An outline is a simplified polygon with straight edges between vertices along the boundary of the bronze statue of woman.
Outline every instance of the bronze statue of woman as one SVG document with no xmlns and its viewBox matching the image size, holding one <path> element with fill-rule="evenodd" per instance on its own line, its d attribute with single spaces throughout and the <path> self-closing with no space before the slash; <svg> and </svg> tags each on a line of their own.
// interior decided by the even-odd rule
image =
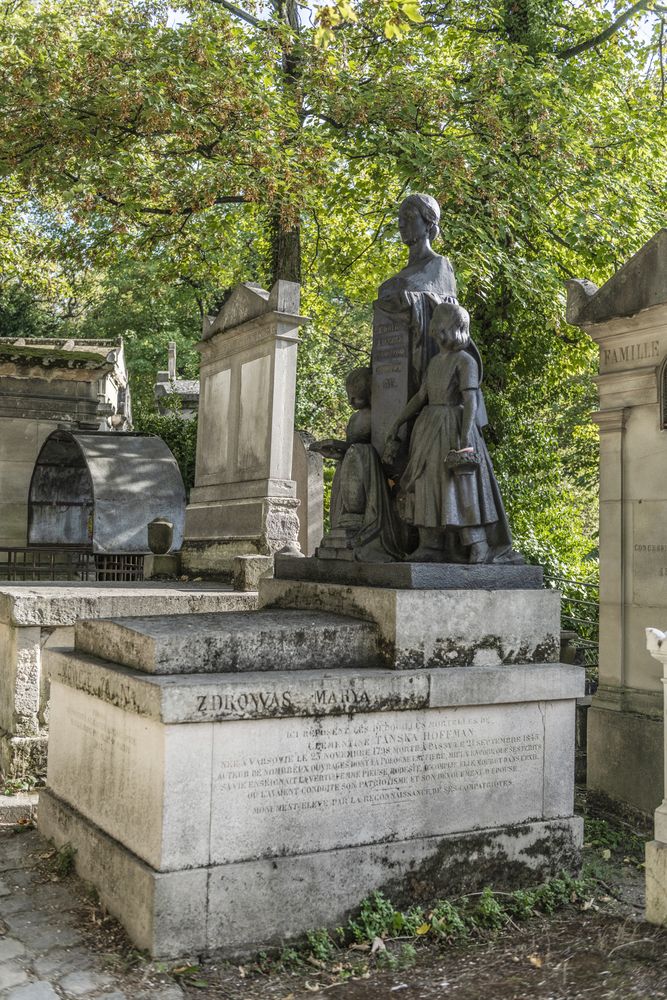
<svg viewBox="0 0 667 1000">
<path fill-rule="evenodd" d="M 430 360 L 438 351 L 428 333 L 433 311 L 438 304 L 445 302 L 456 302 L 457 289 L 455 275 L 449 259 L 438 254 L 433 250 L 431 244 L 439 232 L 440 208 L 435 198 L 426 194 L 412 194 L 405 198 L 399 208 L 398 224 L 402 242 L 409 248 L 408 262 L 398 273 L 381 284 L 378 293 L 377 306 L 386 314 L 403 316 L 407 318 L 411 334 L 410 359 L 409 396 L 413 395 L 421 384 Z"/>
</svg>

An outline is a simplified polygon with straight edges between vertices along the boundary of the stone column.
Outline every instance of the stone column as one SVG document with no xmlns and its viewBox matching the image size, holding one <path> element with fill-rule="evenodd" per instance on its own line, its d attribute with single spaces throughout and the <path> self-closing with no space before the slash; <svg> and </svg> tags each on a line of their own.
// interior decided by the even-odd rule
<svg viewBox="0 0 667 1000">
<path fill-rule="evenodd" d="M 270 293 L 253 284 L 237 285 L 217 315 L 205 320 L 201 351 L 201 379 L 195 484 L 187 511 L 182 566 L 187 573 L 231 574 L 236 556 L 271 556 L 282 549 L 298 553 L 298 500 L 292 474 L 292 461 L 298 328 L 307 321 L 299 313 L 300 287 L 293 282 L 277 281 Z"/>
</svg>

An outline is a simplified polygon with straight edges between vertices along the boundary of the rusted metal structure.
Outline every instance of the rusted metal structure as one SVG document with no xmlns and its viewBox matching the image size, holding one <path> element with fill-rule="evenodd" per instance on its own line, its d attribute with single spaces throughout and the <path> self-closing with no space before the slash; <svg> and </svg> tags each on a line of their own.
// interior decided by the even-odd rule
<svg viewBox="0 0 667 1000">
<path fill-rule="evenodd" d="M 174 525 L 171 552 L 181 548 L 185 514 L 185 490 L 177 463 L 168 447 L 159 437 L 139 434 L 57 430 L 47 438 L 37 458 L 30 485 L 28 519 L 28 541 L 31 546 L 71 547 L 97 554 L 140 554 L 149 552 L 148 525 L 157 518 L 167 519 Z"/>
</svg>

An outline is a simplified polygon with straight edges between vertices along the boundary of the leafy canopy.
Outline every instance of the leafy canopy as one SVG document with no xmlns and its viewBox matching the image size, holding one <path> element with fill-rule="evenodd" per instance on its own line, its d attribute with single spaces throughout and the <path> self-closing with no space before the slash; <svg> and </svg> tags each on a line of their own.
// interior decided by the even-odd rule
<svg viewBox="0 0 667 1000">
<path fill-rule="evenodd" d="M 299 233 L 305 311 L 314 318 L 300 349 L 298 421 L 318 433 L 340 430 L 345 418 L 341 379 L 346 369 L 369 358 L 371 303 L 378 283 L 401 266 L 405 256 L 394 226 L 397 204 L 407 191 L 424 190 L 438 197 L 442 210 L 440 251 L 451 256 L 485 361 L 490 443 L 517 531 L 538 552 L 575 563 L 595 545 L 595 436 L 586 414 L 594 407 L 595 352 L 585 336 L 563 324 L 563 281 L 583 275 L 601 283 L 665 222 L 667 179 L 664 48 L 666 11 L 658 2 L 573 4 L 565 0 L 424 0 L 420 3 L 371 0 L 316 4 L 184 0 L 175 7 L 159 1 L 15 0 L 0 16 L 0 181 L 5 198 L 0 216 L 1 290 L 19 283 L 52 304 L 52 316 L 71 328 L 126 331 L 137 377 L 147 387 L 165 340 L 180 337 L 184 365 L 203 312 L 213 307 L 222 289 L 242 279 L 269 283 L 275 275 L 274 230 Z"/>
</svg>

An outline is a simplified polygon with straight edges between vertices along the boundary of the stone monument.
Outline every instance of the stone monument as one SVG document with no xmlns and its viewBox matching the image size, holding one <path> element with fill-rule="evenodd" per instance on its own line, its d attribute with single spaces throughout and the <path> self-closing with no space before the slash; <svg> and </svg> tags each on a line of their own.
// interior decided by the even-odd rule
<svg viewBox="0 0 667 1000">
<path fill-rule="evenodd" d="M 568 283 L 567 321 L 584 329 L 600 347 L 599 388 L 600 409 L 594 418 L 600 429 L 600 679 L 588 716 L 588 787 L 649 814 L 657 807 L 663 794 L 663 702 L 660 671 L 642 643 L 643 631 L 667 612 L 667 464 L 664 460 L 667 426 L 667 229 L 662 229 L 600 289 L 587 280 Z"/>
<path fill-rule="evenodd" d="M 127 430 L 132 425 L 128 379 L 122 340 L 43 340 L 35 338 L 0 338 L 0 547 L 21 547 L 27 545 L 28 523 L 28 492 L 35 461 L 46 438 L 59 427 L 65 426 L 71 429 Z"/>
<path fill-rule="evenodd" d="M 123 924 L 136 945 L 164 958 L 218 950 L 230 957 L 293 939 L 313 927 L 340 925 L 368 893 L 381 888 L 398 902 L 537 881 L 576 865 L 583 824 L 573 813 L 574 708 L 584 683 L 581 668 L 558 664 L 558 595 L 546 590 L 474 591 L 483 604 L 469 605 L 467 591 L 340 587 L 261 580 L 264 601 L 338 604 L 339 611 L 272 608 L 239 614 L 117 619 L 77 624 L 74 650 L 49 651 L 51 710 L 47 788 L 40 793 L 39 828 L 58 845 L 72 845 L 78 874 L 95 885 L 104 904 Z"/>
<path fill-rule="evenodd" d="M 428 329 L 441 330 L 437 307 L 454 306 L 457 330 L 463 311 L 443 293 L 449 266 L 429 249 L 437 204 L 419 195 L 401 229 L 417 247 L 403 276 L 405 376 L 401 397 L 384 406 L 381 448 L 396 441 L 389 433 L 427 377 L 425 408 L 452 408 L 443 431 L 438 414 L 424 417 L 438 426 L 437 470 L 426 463 L 426 493 L 437 485 L 439 523 L 446 535 L 444 496 L 473 519 L 453 525 L 456 546 L 435 538 L 436 560 L 405 561 L 391 536 L 399 518 L 392 480 L 374 441 L 375 374 L 361 368 L 346 383 L 353 412 L 343 441 L 318 442 L 318 450 L 339 460 L 331 530 L 314 559 L 276 553 L 274 579 L 259 579 L 259 611 L 173 620 L 167 617 L 82 622 L 76 629 L 74 650 L 49 650 L 52 684 L 48 787 L 40 796 L 39 827 L 54 843 L 74 846 L 76 866 L 138 946 L 164 958 L 219 949 L 230 957 L 293 939 L 313 927 L 336 927 L 374 890 L 384 890 L 398 903 L 535 881 L 577 866 L 583 825 L 573 814 L 575 703 L 584 690 L 583 669 L 559 663 L 560 595 L 542 587 L 542 569 L 497 559 L 489 525 L 504 525 L 481 435 L 468 421 L 480 415 L 479 366 L 464 343 L 447 378 L 427 380 L 444 362 L 423 339 Z M 239 339 L 253 309 L 273 325 L 267 295 L 248 288 L 226 304 L 230 335 Z M 194 510 L 209 510 L 213 525 L 230 526 L 231 499 L 220 499 L 224 465 L 215 459 L 217 481 L 199 485 Z M 416 432 L 404 435 L 405 461 L 415 464 L 427 438 Z M 218 359 L 222 408 L 234 379 Z M 468 399 L 439 399 L 439 381 L 465 395 Z M 287 311 L 294 338 L 299 320 L 296 303 Z M 484 536 L 460 538 L 460 530 L 478 525 Z M 226 541 L 220 528 L 214 544 Z"/>
<path fill-rule="evenodd" d="M 187 573 L 231 574 L 235 556 L 270 556 L 284 548 L 298 553 L 298 502 L 292 474 L 294 407 L 298 329 L 307 320 L 299 314 L 300 288 L 295 282 L 277 281 L 270 293 L 251 283 L 236 286 L 216 316 L 206 318 L 200 350 L 202 360 L 195 484 L 187 511 L 182 566 Z"/>
</svg>

